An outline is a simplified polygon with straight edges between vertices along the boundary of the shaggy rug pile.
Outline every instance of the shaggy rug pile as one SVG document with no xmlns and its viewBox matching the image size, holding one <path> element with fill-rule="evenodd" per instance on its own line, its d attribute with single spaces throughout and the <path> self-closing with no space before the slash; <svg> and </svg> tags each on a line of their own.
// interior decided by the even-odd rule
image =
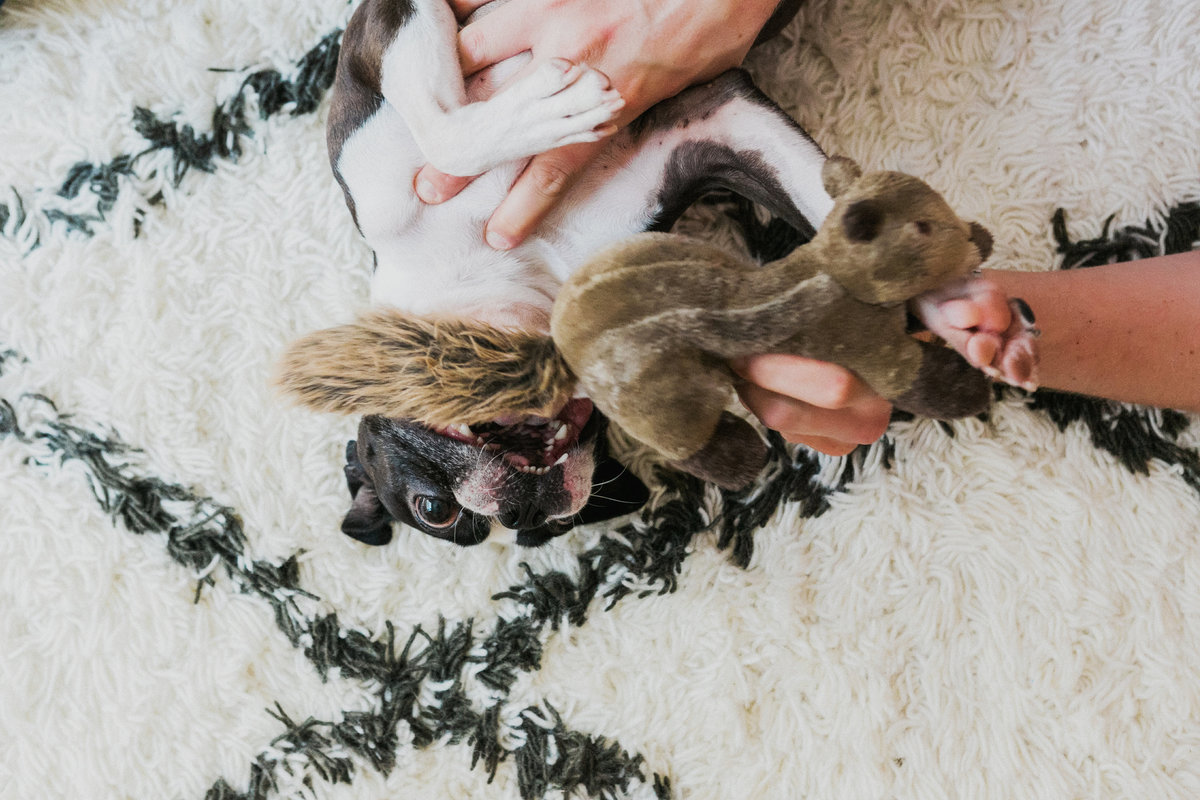
<svg viewBox="0 0 1200 800">
<path fill-rule="evenodd" d="M 344 0 L 9 0 L 0 12 L 0 798 L 372 799 L 379 798 L 1194 798 L 1200 796 L 1200 424 L 1188 415 L 1039 392 L 999 391 L 992 413 L 950 425 L 898 418 L 882 441 L 839 460 L 776 442 L 771 465 L 751 491 L 727 494 L 672 474 L 646 470 L 654 500 L 642 513 L 528 550 L 494 543 L 463 550 L 401 528 L 390 546 L 370 549 L 338 533 L 349 500 L 340 467 L 354 422 L 290 408 L 266 384 L 273 361 L 293 337 L 350 319 L 365 303 L 370 262 L 328 168 L 322 127 L 341 30 L 353 8 Z M 1073 268 L 1194 248 L 1200 229 L 1200 3 L 1126 0 L 811 0 L 782 37 L 752 54 L 750 69 L 827 151 L 922 176 L 996 235 L 995 265 L 1022 270 Z M 777 228 L 720 198 L 685 220 L 690 230 L 769 243 Z"/>
</svg>

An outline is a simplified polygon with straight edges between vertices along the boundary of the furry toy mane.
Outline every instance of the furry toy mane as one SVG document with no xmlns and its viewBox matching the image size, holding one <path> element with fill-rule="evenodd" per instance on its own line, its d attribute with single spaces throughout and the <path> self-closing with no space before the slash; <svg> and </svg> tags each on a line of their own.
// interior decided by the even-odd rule
<svg viewBox="0 0 1200 800">
<path fill-rule="evenodd" d="M 356 322 L 314 332 L 289 345 L 278 365 L 274 382 L 282 391 L 309 409 L 344 414 L 372 414 L 409 419 L 428 425 L 478 424 L 517 414 L 552 416 L 571 395 L 575 380 L 548 336 L 456 321 L 433 321 L 407 315 L 392 308 L 364 313 Z"/>
</svg>

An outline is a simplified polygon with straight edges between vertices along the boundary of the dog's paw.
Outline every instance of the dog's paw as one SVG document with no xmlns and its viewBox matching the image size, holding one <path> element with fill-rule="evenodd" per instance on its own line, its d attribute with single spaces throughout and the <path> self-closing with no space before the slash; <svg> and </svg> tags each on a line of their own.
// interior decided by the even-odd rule
<svg viewBox="0 0 1200 800">
<path fill-rule="evenodd" d="M 444 173 L 463 176 L 478 175 L 501 164 L 529 157 L 566 145 L 600 140 L 616 131 L 615 118 L 624 106 L 624 100 L 603 74 L 587 66 L 562 59 L 554 59 L 541 65 L 488 100 L 461 107 L 439 119 L 429 135 L 422 137 L 422 149 L 429 163 Z"/>
<path fill-rule="evenodd" d="M 611 88 L 606 76 L 586 65 L 557 58 L 544 63 L 494 98 L 497 111 L 509 115 L 527 139 L 526 148 L 531 154 L 573 143 L 596 141 L 615 130 L 612 121 L 626 103 L 618 92 Z"/>
<path fill-rule="evenodd" d="M 994 284 L 982 278 L 959 282 L 923 295 L 913 300 L 911 308 L 930 331 L 944 340 L 971 364 L 992 378 L 1032 391 L 1037 388 L 1037 369 L 1038 359 L 1036 318 L 1027 303 L 1017 298 L 1009 298 Z"/>
</svg>

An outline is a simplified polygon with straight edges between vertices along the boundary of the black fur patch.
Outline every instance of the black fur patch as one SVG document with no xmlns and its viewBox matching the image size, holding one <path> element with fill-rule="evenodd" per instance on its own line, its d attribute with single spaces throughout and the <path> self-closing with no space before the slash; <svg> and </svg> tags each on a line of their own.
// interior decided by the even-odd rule
<svg viewBox="0 0 1200 800">
<path fill-rule="evenodd" d="M 816 231 L 799 210 L 790 202 L 774 168 L 757 151 L 735 151 L 726 145 L 710 142 L 688 142 L 676 148 L 670 155 L 658 193 L 657 202 L 661 209 L 649 230 L 666 231 L 699 198 L 712 191 L 727 190 L 762 206 L 774 215 L 784 220 L 803 237 L 811 238 Z"/>
</svg>

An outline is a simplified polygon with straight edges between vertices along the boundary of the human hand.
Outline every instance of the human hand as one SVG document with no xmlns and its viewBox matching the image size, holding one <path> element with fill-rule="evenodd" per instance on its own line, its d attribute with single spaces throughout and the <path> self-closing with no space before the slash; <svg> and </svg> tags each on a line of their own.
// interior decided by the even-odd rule
<svg viewBox="0 0 1200 800">
<path fill-rule="evenodd" d="M 667 0 L 655 4 L 633 0 L 512 0 L 462 29 L 459 40 L 460 58 L 465 77 L 521 52 L 533 53 L 528 70 L 553 57 L 585 63 L 605 74 L 626 103 L 616 123 L 623 126 L 651 106 L 694 83 L 707 80 L 740 63 L 777 5 L 779 0 Z M 581 170 L 604 147 L 604 141 L 564 147 L 533 157 L 485 227 L 487 242 L 498 249 L 508 249 L 520 243 L 552 209 Z M 427 202 L 443 202 L 461 191 L 472 179 L 448 176 L 426 164 L 416 178 L 416 193 Z M 466 17 L 486 0 L 450 0 L 459 19 Z"/>
<path fill-rule="evenodd" d="M 737 360 L 731 366 L 744 381 L 736 388 L 743 404 L 769 428 L 778 431 L 787 441 L 804 445 L 830 455 L 839 456 L 848 454 L 860 445 L 875 442 L 887 430 L 892 408 L 891 403 L 876 394 L 851 371 L 834 364 L 786 354 L 765 354 Z"/>
</svg>

